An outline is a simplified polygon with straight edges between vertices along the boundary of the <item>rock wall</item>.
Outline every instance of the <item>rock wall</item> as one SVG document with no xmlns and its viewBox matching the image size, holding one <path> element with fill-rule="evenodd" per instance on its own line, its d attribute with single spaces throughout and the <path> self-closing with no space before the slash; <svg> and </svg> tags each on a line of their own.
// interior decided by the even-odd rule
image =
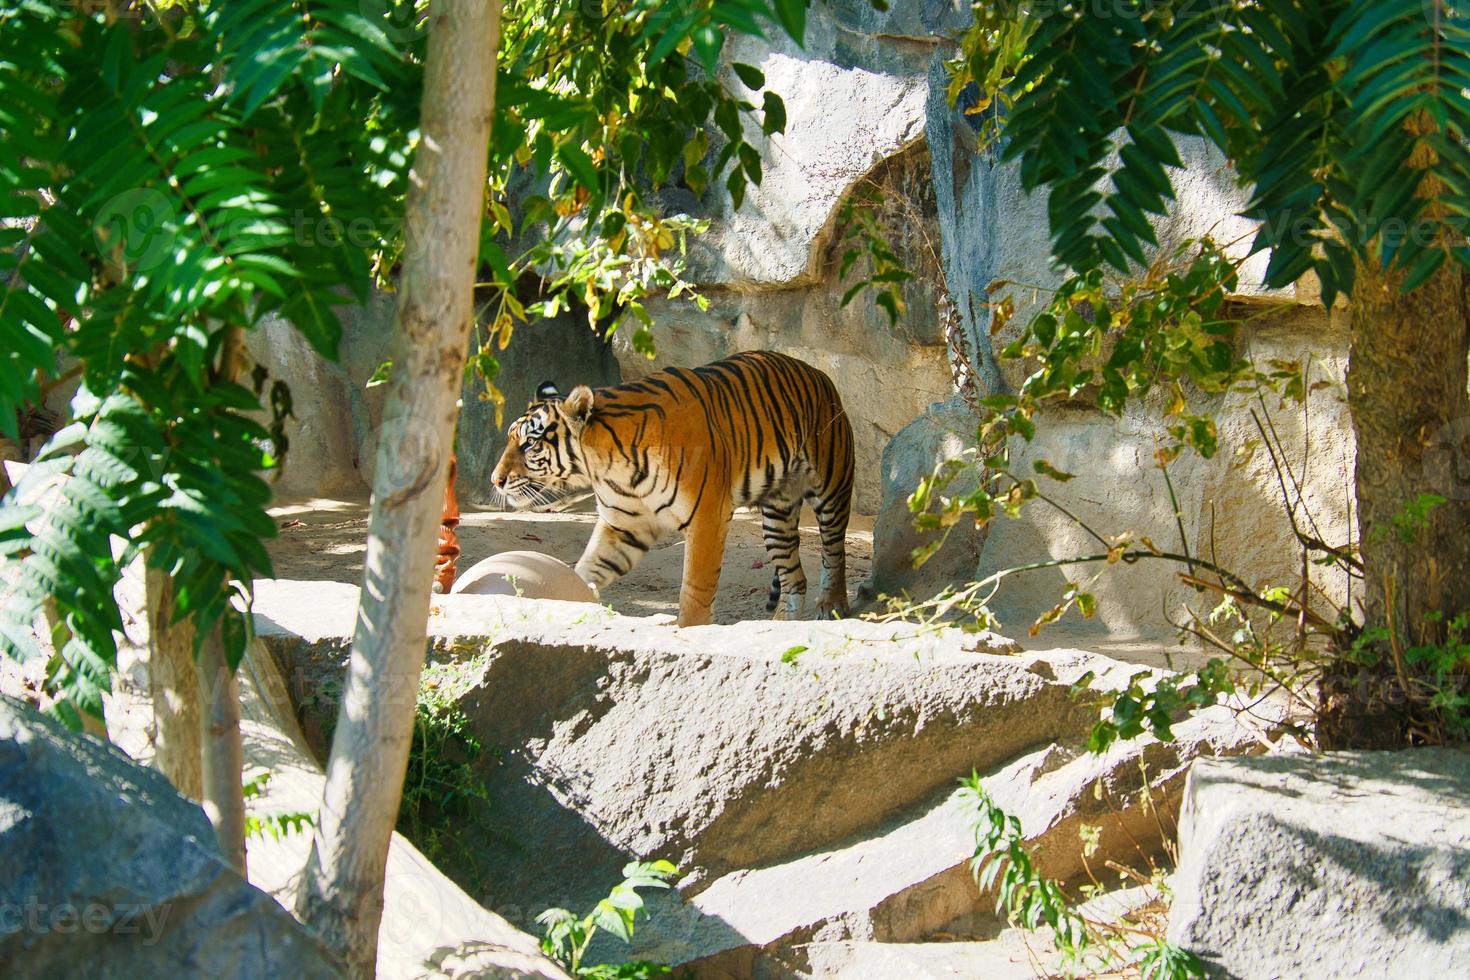
<svg viewBox="0 0 1470 980">
<path fill-rule="evenodd" d="M 624 376 L 637 376 L 666 365 L 694 365 L 748 348 L 776 349 L 813 363 L 833 377 L 854 425 L 857 467 L 854 507 L 861 513 L 876 513 L 882 499 L 881 461 L 885 444 L 930 403 L 948 397 L 952 384 L 939 306 L 945 288 L 930 150 L 924 139 L 929 65 L 937 47 L 929 4 L 896 4 L 904 10 L 879 14 L 865 2 L 845 1 L 811 8 L 804 49 L 784 40 L 730 39 L 724 59 L 756 65 L 787 104 L 787 132 L 766 139 L 748 125 L 748 138 L 763 150 L 764 177 L 736 210 L 718 187 L 698 200 L 686 190 L 666 194 L 666 207 L 710 220 L 711 230 L 690 245 L 690 275 L 711 303 L 705 313 L 686 300 L 654 306 L 659 357 L 651 363 L 614 338 Z M 837 274 L 845 246 L 838 218 L 844 201 L 857 190 L 882 192 L 881 220 L 897 253 L 914 276 L 903 291 L 908 313 L 894 326 L 865 292 L 842 307 L 841 296 L 861 275 L 863 259 L 845 280 Z M 738 92 L 742 83 L 727 70 L 724 81 Z"/>
<path fill-rule="evenodd" d="M 274 377 L 286 381 L 292 393 L 295 418 L 286 425 L 291 447 L 274 485 L 279 499 L 364 495 L 369 491 L 386 386 L 366 387 L 381 363 L 392 357 L 394 294 L 373 291 L 366 305 L 345 305 L 338 311 L 344 326 L 338 363 L 321 358 L 286 322 L 271 317 L 246 338 L 250 356 Z M 565 316 L 517 330 L 506 350 L 496 352 L 502 368 L 496 383 L 506 397 L 504 423 L 519 415 L 541 381 L 552 380 L 565 387 L 586 382 L 595 386 L 617 383 L 620 373 L 608 347 L 580 319 Z M 476 379 L 465 381 L 456 446 L 459 458 L 458 489 L 462 502 L 478 506 L 492 502 L 489 477 L 505 443 L 504 425 L 497 424 L 493 404 L 481 398 L 483 383 Z"/>
<path fill-rule="evenodd" d="M 974 396 L 1013 389 L 1024 380 L 1024 365 L 997 363 L 994 355 L 1063 276 L 1050 266 L 1045 197 L 1023 192 L 1015 166 L 1001 166 L 979 140 L 973 117 L 948 102 L 945 62 L 970 15 L 968 4 L 930 0 L 876 12 L 865 0 L 842 0 L 812 9 L 806 45 L 732 37 L 723 58 L 757 65 L 788 106 L 788 131 L 769 138 L 748 134 L 764 152 L 764 178 L 737 210 L 718 186 L 699 197 L 678 186 L 661 192 L 665 209 L 709 220 L 709 232 L 690 240 L 689 276 L 710 303 L 704 312 L 687 299 L 650 303 L 659 355 L 651 363 L 616 334 L 610 349 L 571 318 L 521 330 L 501 358 L 508 413 L 519 411 L 537 382 L 608 384 L 668 365 L 697 365 L 746 348 L 781 349 L 832 375 L 853 421 L 857 445 L 856 511 L 878 514 L 871 592 L 923 594 L 1009 566 L 1086 553 L 1097 542 L 1058 511 L 1035 505 L 1018 521 L 961 533 L 919 574 L 907 560 L 917 543 L 904 502 L 921 476 L 962 449 L 972 434 Z M 1239 215 L 1248 202 L 1223 160 L 1199 140 L 1179 146 L 1186 165 L 1174 173 L 1179 207 L 1155 224 L 1162 249 L 1208 232 L 1242 259 L 1241 299 L 1252 304 L 1241 351 L 1310 365 L 1316 388 L 1306 412 L 1232 398 L 1215 401 L 1223 452 L 1215 459 L 1181 458 L 1172 471 L 1179 513 L 1151 460 L 1161 434 L 1156 407 L 1138 406 L 1119 421 L 1070 405 L 1041 417 L 1037 443 L 1014 447 L 1022 467 L 1041 457 L 1081 477 L 1049 488 L 1057 502 L 1106 536 L 1127 532 L 1215 558 L 1254 585 L 1279 584 L 1297 568 L 1287 501 L 1310 508 L 1315 536 L 1336 545 L 1350 541 L 1352 442 L 1341 387 L 1348 342 L 1342 314 L 1306 305 L 1314 298 L 1264 289 L 1265 255 L 1247 256 L 1253 226 Z M 266 324 L 261 357 L 294 382 L 298 405 L 294 453 L 280 487 L 286 497 L 361 490 L 371 461 L 380 390 L 361 385 L 387 353 L 392 297 L 377 297 L 364 309 L 349 312 L 342 367 L 323 365 L 279 324 Z M 843 204 L 859 191 L 881 193 L 880 223 L 914 278 L 904 285 L 905 315 L 893 325 L 865 292 L 844 307 L 841 299 L 864 265 L 842 278 Z M 1100 614 L 1085 630 L 1160 636 L 1190 593 L 1165 563 L 1145 563 L 1114 571 L 1095 587 Z M 467 387 L 459 437 L 461 493 L 471 505 L 488 502 L 487 477 L 504 439 L 488 405 Z M 1055 602 L 1062 574 L 1039 574 L 1009 584 L 994 603 L 1006 626 L 1022 627 Z M 1000 279 L 1032 288 L 1012 290 L 1019 309 L 992 338 L 989 286 Z M 1284 455 L 1279 477 L 1250 410 L 1276 428 Z M 1336 601 L 1346 597 L 1346 584 L 1314 567 L 1314 582 Z M 742 83 L 727 69 L 723 80 L 738 91 Z"/>
</svg>

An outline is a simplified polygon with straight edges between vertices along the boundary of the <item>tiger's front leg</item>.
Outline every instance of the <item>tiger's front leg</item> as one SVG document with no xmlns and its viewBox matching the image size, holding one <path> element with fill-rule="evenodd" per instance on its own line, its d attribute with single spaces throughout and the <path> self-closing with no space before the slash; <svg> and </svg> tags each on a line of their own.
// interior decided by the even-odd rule
<svg viewBox="0 0 1470 980">
<path fill-rule="evenodd" d="M 647 552 L 653 542 L 651 533 L 615 525 L 599 516 L 588 544 L 575 567 L 576 574 L 600 596 L 601 590 L 632 570 Z"/>
<path fill-rule="evenodd" d="M 685 533 L 685 554 L 677 625 L 682 627 L 709 624 L 712 620 L 712 609 L 718 585 L 732 510 L 727 500 L 719 504 L 707 507 L 695 515 Z"/>
</svg>

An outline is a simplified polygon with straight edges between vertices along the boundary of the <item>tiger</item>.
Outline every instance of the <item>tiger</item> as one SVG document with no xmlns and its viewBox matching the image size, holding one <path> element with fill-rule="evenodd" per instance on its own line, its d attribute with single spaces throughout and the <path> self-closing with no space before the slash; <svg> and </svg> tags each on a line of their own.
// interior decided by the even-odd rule
<svg viewBox="0 0 1470 980">
<path fill-rule="evenodd" d="M 825 373 L 795 358 L 771 351 L 746 351 L 694 369 L 669 368 L 635 381 L 602 388 L 576 387 L 563 397 L 552 382 L 541 385 L 525 413 L 508 425 L 508 441 L 490 481 L 510 505 L 520 510 L 548 499 L 550 494 L 591 488 L 596 498 L 597 523 L 574 571 L 597 593 L 633 569 L 659 538 L 678 531 L 686 541 L 677 625 L 690 626 L 710 623 L 733 508 L 759 506 L 766 552 L 774 568 L 766 609 L 780 619 L 805 613 L 807 583 L 799 552 L 798 523 L 804 501 L 812 506 L 821 532 L 822 570 L 818 615 L 823 618 L 848 615 L 845 542 L 854 478 L 854 438 L 836 386 Z"/>
</svg>

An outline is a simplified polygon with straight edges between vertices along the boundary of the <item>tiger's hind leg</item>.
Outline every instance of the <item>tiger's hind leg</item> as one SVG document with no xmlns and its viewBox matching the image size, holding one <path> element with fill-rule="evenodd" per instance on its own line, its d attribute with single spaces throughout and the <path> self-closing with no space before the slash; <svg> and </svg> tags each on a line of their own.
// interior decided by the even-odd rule
<svg viewBox="0 0 1470 980">
<path fill-rule="evenodd" d="M 766 499 L 761 505 L 763 535 L 768 559 L 774 567 L 772 585 L 767 604 L 767 612 L 774 612 L 774 619 L 799 618 L 804 608 L 807 588 L 807 580 L 800 561 L 799 521 L 801 505 L 799 500 L 792 502 Z M 784 608 L 781 602 L 783 594 L 785 598 Z"/>
<path fill-rule="evenodd" d="M 836 499 L 829 500 L 810 494 L 819 526 L 822 545 L 822 563 L 821 590 L 817 611 L 820 619 L 843 618 L 849 614 L 845 559 L 845 537 L 850 514 L 850 486 L 848 498 L 835 494 Z"/>
</svg>

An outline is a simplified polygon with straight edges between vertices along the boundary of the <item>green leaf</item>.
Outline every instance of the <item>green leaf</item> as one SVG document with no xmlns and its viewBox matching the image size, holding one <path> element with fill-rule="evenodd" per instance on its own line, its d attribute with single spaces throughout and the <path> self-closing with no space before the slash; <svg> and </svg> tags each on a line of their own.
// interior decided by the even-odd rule
<svg viewBox="0 0 1470 980">
<path fill-rule="evenodd" d="M 719 56 L 724 44 L 724 35 L 714 24 L 705 24 L 694 31 L 693 38 L 693 46 L 696 56 L 707 73 L 712 75 L 717 71 Z"/>
<path fill-rule="evenodd" d="M 600 193 L 600 182 L 597 169 L 590 156 L 579 146 L 566 141 L 556 148 L 556 156 L 567 168 L 577 182 L 591 193 L 596 194 Z"/>
<path fill-rule="evenodd" d="M 778 22 L 785 31 L 799 46 L 804 47 L 804 39 L 808 0 L 774 0 L 774 11 Z"/>
<path fill-rule="evenodd" d="M 744 85 L 753 91 L 761 89 L 765 86 L 765 76 L 759 69 L 747 64 L 737 62 L 732 64 L 732 69 Z"/>
<path fill-rule="evenodd" d="M 773 92 L 765 92 L 763 99 L 763 112 L 762 131 L 768 136 L 777 133 L 784 133 L 787 123 L 787 117 L 784 102 L 780 96 Z"/>
</svg>

